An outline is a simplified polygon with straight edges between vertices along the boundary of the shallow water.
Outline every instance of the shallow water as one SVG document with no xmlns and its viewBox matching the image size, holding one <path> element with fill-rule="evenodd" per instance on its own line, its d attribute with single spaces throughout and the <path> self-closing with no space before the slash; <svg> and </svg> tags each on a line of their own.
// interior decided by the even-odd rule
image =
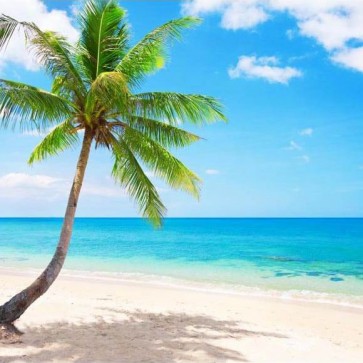
<svg viewBox="0 0 363 363">
<path fill-rule="evenodd" d="M 140 219 L 116 219 L 104 218 L 86 219 L 78 218 L 76 222 L 69 256 L 65 268 L 69 270 L 100 272 L 124 278 L 159 281 L 170 284 L 180 283 L 197 288 L 214 288 L 232 292 L 255 292 L 268 291 L 286 296 L 306 296 L 315 299 L 333 299 L 355 303 L 363 301 L 363 219 L 167 219 L 162 230 L 155 230 L 146 222 Z M 56 244 L 62 219 L 28 219 L 10 218 L 0 220 L 0 266 L 22 268 L 42 268 L 48 261 Z"/>
</svg>

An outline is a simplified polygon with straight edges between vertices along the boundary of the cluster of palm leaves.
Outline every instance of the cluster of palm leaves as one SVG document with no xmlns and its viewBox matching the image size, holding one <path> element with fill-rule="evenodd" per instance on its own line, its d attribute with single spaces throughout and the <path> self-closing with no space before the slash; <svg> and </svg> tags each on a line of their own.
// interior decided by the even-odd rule
<svg viewBox="0 0 363 363">
<path fill-rule="evenodd" d="M 18 125 L 25 127 L 33 126 L 41 130 L 51 130 L 36 147 L 29 159 L 30 164 L 44 159 L 78 144 L 81 129 L 91 134 L 96 146 L 108 148 L 112 153 L 114 160 L 112 175 L 138 203 L 143 215 L 158 225 L 166 210 L 155 187 L 144 170 L 145 168 L 166 181 L 171 187 L 184 190 L 198 197 L 199 178 L 167 149 L 178 147 L 184 147 L 198 141 L 199 137 L 178 127 L 183 121 L 198 124 L 224 119 L 219 101 L 207 96 L 166 92 L 153 92 L 137 93 L 145 77 L 163 67 L 168 45 L 174 40 L 179 40 L 183 29 L 192 27 L 199 23 L 199 19 L 186 17 L 170 21 L 151 32 L 135 45 L 130 47 L 130 33 L 124 10 L 116 0 L 90 0 L 79 15 L 80 39 L 76 44 L 70 44 L 66 38 L 54 32 L 41 30 L 33 23 L 18 21 L 3 14 L 0 18 L 0 49 L 5 47 L 14 33 L 19 30 L 24 31 L 28 48 L 52 79 L 52 88 L 50 92 L 18 82 L 0 79 L 0 103 L 1 127 Z"/>
</svg>

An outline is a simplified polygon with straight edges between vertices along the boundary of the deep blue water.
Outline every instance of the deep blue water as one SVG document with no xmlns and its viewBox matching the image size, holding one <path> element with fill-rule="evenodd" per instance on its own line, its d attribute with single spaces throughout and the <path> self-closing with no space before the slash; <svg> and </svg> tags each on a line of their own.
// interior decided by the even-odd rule
<svg viewBox="0 0 363 363">
<path fill-rule="evenodd" d="M 89 219 L 77 218 L 66 268 L 79 270 L 133 273 L 179 278 L 184 280 L 211 283 L 223 283 L 235 286 L 263 287 L 280 290 L 302 290 L 359 295 L 363 295 L 363 219 L 167 219 L 162 229 L 154 230 L 146 221 L 139 219 L 123 219 L 101 218 Z M 0 220 L 0 262 L 7 267 L 42 267 L 52 254 L 57 241 L 62 220 L 53 218 L 31 219 L 8 218 Z"/>
</svg>

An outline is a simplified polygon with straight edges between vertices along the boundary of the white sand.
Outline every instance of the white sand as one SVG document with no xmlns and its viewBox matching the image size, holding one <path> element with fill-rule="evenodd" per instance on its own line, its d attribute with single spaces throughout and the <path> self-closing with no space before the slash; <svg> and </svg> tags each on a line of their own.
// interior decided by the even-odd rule
<svg viewBox="0 0 363 363">
<path fill-rule="evenodd" d="M 59 278 L 52 288 L 29 309 L 17 323 L 17 327 L 24 332 L 21 343 L 11 345 L 0 343 L 0 363 L 18 362 L 117 362 L 134 363 L 149 362 L 162 363 L 185 362 L 267 362 L 276 363 L 293 362 L 316 363 L 363 363 L 363 310 L 333 305 L 305 302 L 287 301 L 270 298 L 247 297 L 170 288 L 142 283 L 134 284 L 118 281 L 107 281 L 92 277 L 84 279 L 64 276 Z M 34 276 L 0 270 L 0 298 L 1 304 L 30 282 Z"/>
</svg>

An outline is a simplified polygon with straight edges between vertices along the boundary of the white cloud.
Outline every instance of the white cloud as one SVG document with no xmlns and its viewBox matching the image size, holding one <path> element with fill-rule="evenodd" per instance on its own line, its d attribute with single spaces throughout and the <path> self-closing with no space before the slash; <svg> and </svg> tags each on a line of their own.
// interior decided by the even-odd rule
<svg viewBox="0 0 363 363">
<path fill-rule="evenodd" d="M 302 147 L 294 141 L 290 141 L 289 146 L 285 149 L 290 150 L 302 150 Z"/>
<path fill-rule="evenodd" d="M 0 177 L 0 198 L 21 199 L 31 199 L 54 200 L 67 197 L 71 186 L 71 182 L 61 178 L 58 178 L 46 175 L 33 175 L 25 173 L 10 173 Z M 83 195 L 107 197 L 125 197 L 126 195 L 125 191 L 117 185 L 110 184 L 109 186 L 94 184 L 85 182 L 82 189 L 81 194 Z"/>
<path fill-rule="evenodd" d="M 254 56 L 240 56 L 238 62 L 236 66 L 229 69 L 228 73 L 231 78 L 249 77 L 250 78 L 261 78 L 266 80 L 271 83 L 278 83 L 287 84 L 289 80 L 293 78 L 302 76 L 302 73 L 298 70 L 294 68 L 290 67 L 282 67 L 278 66 L 279 60 L 275 57 L 262 57 L 258 58 Z"/>
<path fill-rule="evenodd" d="M 305 128 L 307 129 L 303 129 L 300 131 L 300 135 L 303 136 L 312 136 L 313 132 L 313 129 L 311 128 Z"/>
<path fill-rule="evenodd" d="M 39 0 L 0 0 L 0 13 L 10 16 L 20 21 L 28 21 L 33 22 L 39 26 L 42 30 L 50 30 L 58 32 L 68 38 L 71 42 L 75 42 L 78 37 L 78 32 L 72 25 L 71 20 L 66 11 L 60 10 L 49 10 L 43 1 Z M 39 69 L 39 66 L 29 54 L 25 47 L 25 40 L 21 32 L 14 34 L 14 36 L 4 52 L 3 50 L 1 54 L 0 67 L 10 62 L 24 66 L 28 70 L 34 71 Z"/>
<path fill-rule="evenodd" d="M 34 188 L 48 188 L 50 187 L 60 180 L 59 179 L 44 175 L 31 175 L 23 173 L 10 173 L 0 177 L 0 188 L 24 188 L 22 187 L 29 188 L 27 187 Z"/>
<path fill-rule="evenodd" d="M 262 1 L 258 1 L 248 0 L 244 1 L 236 0 L 187 0 L 182 5 L 182 9 L 183 13 L 197 16 L 199 15 L 211 13 L 221 13 L 222 17 L 221 22 L 221 26 L 226 29 L 230 29 L 237 30 L 235 29 L 245 28 L 245 29 L 253 27 L 265 21 L 269 18 L 268 12 L 266 12 L 265 7 Z"/>
<path fill-rule="evenodd" d="M 262 8 L 255 6 L 249 6 L 247 3 L 246 6 L 241 6 L 237 1 L 228 6 L 223 15 L 221 23 L 222 27 L 226 29 L 236 30 L 242 28 L 248 29 L 266 21 L 268 19 L 268 15 Z"/>
<path fill-rule="evenodd" d="M 182 12 L 188 14 L 195 16 L 198 16 L 202 14 L 206 14 L 215 12 L 219 12 L 223 13 L 227 7 L 231 5 L 231 1 L 227 0 L 187 0 L 182 3 Z"/>
<path fill-rule="evenodd" d="M 220 171 L 215 169 L 209 169 L 205 170 L 205 173 L 209 175 L 216 175 L 220 173 Z"/>
<path fill-rule="evenodd" d="M 243 29 L 253 27 L 272 18 L 275 13 L 284 12 L 295 18 L 298 32 L 304 36 L 312 38 L 326 49 L 331 56 L 333 61 L 344 66 L 363 72 L 362 47 L 351 44 L 356 41 L 356 45 L 363 41 L 363 0 L 357 0 L 185 0 L 182 5 L 182 10 L 184 14 L 203 15 L 216 13 L 221 15 L 221 26 L 226 29 Z M 293 30 L 289 30 L 286 36 L 290 37 L 294 34 Z"/>
<path fill-rule="evenodd" d="M 346 67 L 349 68 L 357 70 L 361 72 L 363 72 L 363 47 L 358 47 L 356 48 L 345 48 L 335 52 L 332 57 L 333 61 Z"/>
</svg>

